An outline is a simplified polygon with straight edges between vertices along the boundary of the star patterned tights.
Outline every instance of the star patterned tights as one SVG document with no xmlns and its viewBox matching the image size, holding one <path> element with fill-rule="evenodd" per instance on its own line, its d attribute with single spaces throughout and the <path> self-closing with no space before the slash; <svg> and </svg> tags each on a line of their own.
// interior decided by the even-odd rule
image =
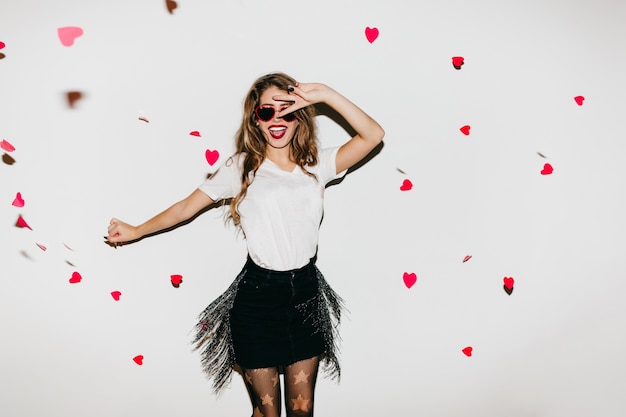
<svg viewBox="0 0 626 417">
<path fill-rule="evenodd" d="M 317 376 L 319 361 L 319 357 L 315 357 L 294 363 L 284 368 L 285 407 L 288 417 L 313 417 L 313 408 L 314 390 Z M 280 417 L 281 411 L 281 387 L 278 368 L 247 369 L 243 370 L 244 381 L 252 402 L 253 410 L 252 417 Z"/>
</svg>

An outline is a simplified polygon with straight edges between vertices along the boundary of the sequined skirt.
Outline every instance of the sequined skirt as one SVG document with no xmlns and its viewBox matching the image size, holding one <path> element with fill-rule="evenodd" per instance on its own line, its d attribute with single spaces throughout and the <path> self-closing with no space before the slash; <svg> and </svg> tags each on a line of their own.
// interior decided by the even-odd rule
<svg viewBox="0 0 626 417">
<path fill-rule="evenodd" d="M 217 394 L 229 382 L 235 365 L 248 369 L 288 365 L 297 361 L 315 356 L 321 356 L 322 370 L 331 378 L 340 377 L 340 368 L 338 358 L 338 329 L 344 302 L 327 283 L 313 261 L 301 269 L 286 271 L 274 271 L 261 268 L 249 259 L 229 288 L 200 314 L 193 342 L 200 351 L 203 369 L 213 383 L 213 389 Z"/>
</svg>

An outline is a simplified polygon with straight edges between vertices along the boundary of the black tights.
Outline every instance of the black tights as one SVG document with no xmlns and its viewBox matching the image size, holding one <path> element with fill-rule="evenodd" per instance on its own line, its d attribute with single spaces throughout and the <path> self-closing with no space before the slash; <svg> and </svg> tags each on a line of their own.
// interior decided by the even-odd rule
<svg viewBox="0 0 626 417">
<path fill-rule="evenodd" d="M 288 365 L 284 369 L 285 406 L 288 417 L 313 417 L 314 390 L 318 371 L 319 357 L 314 357 Z M 278 368 L 243 369 L 243 378 L 253 406 L 253 417 L 280 417 L 281 411 L 281 387 Z"/>
</svg>

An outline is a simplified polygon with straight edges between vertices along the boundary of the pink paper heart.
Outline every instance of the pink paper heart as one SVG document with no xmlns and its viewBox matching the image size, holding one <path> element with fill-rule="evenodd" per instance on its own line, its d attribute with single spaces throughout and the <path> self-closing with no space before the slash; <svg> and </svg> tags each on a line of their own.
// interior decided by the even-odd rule
<svg viewBox="0 0 626 417">
<path fill-rule="evenodd" d="M 10 143 L 7 141 L 3 139 L 4 140 L 0 141 L 0 148 L 7 152 L 11 152 L 15 151 L 15 147 Z"/>
<path fill-rule="evenodd" d="M 18 207 L 24 207 L 25 203 L 25 202 L 22 197 L 20 192 L 18 192 L 13 202 L 12 203 L 13 206 Z"/>
<path fill-rule="evenodd" d="M 112 297 L 115 301 L 119 301 L 121 294 L 121 292 L 119 291 L 114 291 L 110 293 Z"/>
<path fill-rule="evenodd" d="M 417 277 L 415 273 L 410 273 L 404 272 L 403 276 L 403 280 L 406 287 L 410 289 L 416 282 L 417 281 Z"/>
<path fill-rule="evenodd" d="M 74 43 L 75 39 L 83 35 L 83 29 L 79 27 L 73 26 L 69 26 L 67 27 L 62 27 L 57 29 L 58 36 L 62 44 L 67 47 L 72 46 Z"/>
<path fill-rule="evenodd" d="M 461 126 L 460 131 L 466 136 L 470 134 L 470 132 L 471 126 L 467 125 L 466 125 L 462 127 Z"/>
<path fill-rule="evenodd" d="M 400 187 L 400 190 L 403 191 L 408 191 L 412 189 L 413 185 L 411 181 L 407 179 L 405 179 Z"/>
<path fill-rule="evenodd" d="M 69 278 L 69 283 L 73 284 L 81 282 L 82 278 L 81 274 L 77 272 L 73 272 L 73 273 L 70 279 Z"/>
<path fill-rule="evenodd" d="M 466 356 L 471 357 L 473 352 L 473 348 L 470 346 L 466 347 L 461 351 L 466 355 Z"/>
<path fill-rule="evenodd" d="M 213 151 L 209 149 L 207 149 L 205 153 L 205 157 L 207 161 L 211 166 L 215 164 L 219 158 L 219 152 L 216 150 Z"/>
<path fill-rule="evenodd" d="M 20 214 L 16 223 L 16 225 L 17 227 L 22 228 L 27 228 L 31 230 L 33 230 L 32 229 L 23 218 Z"/>
<path fill-rule="evenodd" d="M 550 163 L 546 163 L 540 173 L 542 174 L 540 175 L 549 175 L 553 173 L 553 168 Z"/>
<path fill-rule="evenodd" d="M 47 247 L 42 244 L 38 243 L 35 244 L 42 250 L 45 251 L 47 250 Z"/>
<path fill-rule="evenodd" d="M 0 50 L 4 48 L 5 48 L 6 44 L 4 42 L 0 41 Z"/>
<path fill-rule="evenodd" d="M 582 106 L 585 99 L 585 97 L 583 96 L 578 96 L 574 97 L 575 102 L 580 106 Z"/>
<path fill-rule="evenodd" d="M 134 357 L 133 360 L 137 365 L 143 365 L 144 356 L 142 355 L 138 355 Z"/>
<path fill-rule="evenodd" d="M 472 255 L 467 255 L 463 258 L 462 262 L 464 263 L 468 261 L 472 258 Z"/>
<path fill-rule="evenodd" d="M 201 137 L 201 135 L 199 131 L 193 131 L 188 134 L 192 135 L 190 136 Z"/>
<path fill-rule="evenodd" d="M 372 43 L 376 40 L 379 35 L 379 32 L 378 28 L 374 27 L 375 28 L 366 27 L 365 31 L 365 35 L 367 39 L 370 43 Z"/>
</svg>

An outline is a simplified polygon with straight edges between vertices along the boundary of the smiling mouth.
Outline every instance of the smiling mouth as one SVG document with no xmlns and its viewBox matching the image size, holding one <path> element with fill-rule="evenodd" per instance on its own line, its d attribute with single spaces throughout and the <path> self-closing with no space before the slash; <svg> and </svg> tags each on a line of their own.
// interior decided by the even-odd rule
<svg viewBox="0 0 626 417">
<path fill-rule="evenodd" d="M 274 139 L 280 139 L 285 135 L 287 128 L 283 126 L 275 126 L 277 127 L 272 127 L 268 128 L 270 136 Z"/>
</svg>

